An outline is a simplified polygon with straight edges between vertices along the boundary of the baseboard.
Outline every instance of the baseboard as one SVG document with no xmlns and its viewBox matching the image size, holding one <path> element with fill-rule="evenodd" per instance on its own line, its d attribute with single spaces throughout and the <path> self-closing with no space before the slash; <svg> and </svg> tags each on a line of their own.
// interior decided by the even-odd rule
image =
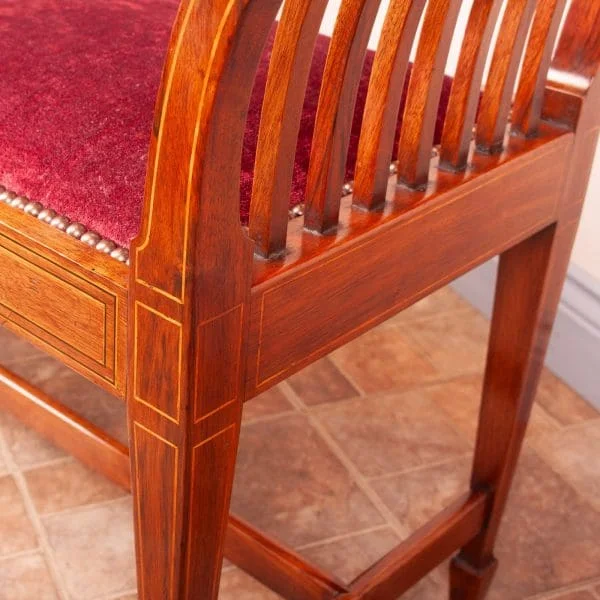
<svg viewBox="0 0 600 600">
<path fill-rule="evenodd" d="M 567 276 L 546 360 L 546 366 L 600 411 L 600 283 L 578 267 L 572 265 Z M 455 290 L 481 312 L 489 318 L 491 314 L 498 259 L 494 259 L 456 280 L 452 285 Z"/>
</svg>

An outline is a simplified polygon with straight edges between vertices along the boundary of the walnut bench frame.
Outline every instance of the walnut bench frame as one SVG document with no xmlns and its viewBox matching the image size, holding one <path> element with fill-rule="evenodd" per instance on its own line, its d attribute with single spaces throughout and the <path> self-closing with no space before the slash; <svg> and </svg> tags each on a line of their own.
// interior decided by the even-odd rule
<svg viewBox="0 0 600 600">
<path fill-rule="evenodd" d="M 430 0 L 413 70 L 395 169 L 390 177 L 394 124 L 410 50 L 425 3 L 421 0 L 392 0 L 373 67 L 352 195 L 340 200 L 349 128 L 362 60 L 378 6 L 375 0 L 343 0 L 327 59 L 310 164 L 304 218 L 287 222 L 287 207 L 298 122 L 311 51 L 326 2 L 322 0 L 299 0 L 285 4 L 275 41 L 259 135 L 250 227 L 239 223 L 239 164 L 248 100 L 261 51 L 280 4 L 279 0 L 183 0 L 174 28 L 157 105 L 150 154 L 142 231 L 133 244 L 129 268 L 0 203 L 0 313 L 2 324 L 37 344 L 99 385 L 128 401 L 130 449 L 8 371 L 0 367 L 0 406 L 133 493 L 140 600 L 216 600 L 223 554 L 289 600 L 394 599 L 452 554 L 450 597 L 454 600 L 483 600 L 496 569 L 493 547 L 513 477 L 579 219 L 600 126 L 600 1 L 574 0 L 559 38 L 559 24 L 566 0 L 508 0 L 482 97 L 479 89 L 502 1 L 475 0 L 465 33 L 441 145 L 432 152 L 433 129 L 445 61 L 461 1 Z M 348 585 L 321 571 L 228 512 L 243 403 L 496 254 L 501 257 L 470 491 Z M 522 55 L 524 64 L 513 103 L 512 96 Z"/>
</svg>

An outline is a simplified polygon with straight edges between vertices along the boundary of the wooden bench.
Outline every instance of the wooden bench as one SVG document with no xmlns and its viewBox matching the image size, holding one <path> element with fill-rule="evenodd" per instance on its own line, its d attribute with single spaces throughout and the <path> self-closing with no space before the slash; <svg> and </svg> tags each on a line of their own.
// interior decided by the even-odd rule
<svg viewBox="0 0 600 600">
<path fill-rule="evenodd" d="M 379 3 L 374 0 L 343 0 L 325 61 L 303 198 L 289 219 L 289 200 L 302 112 L 313 49 L 326 4 L 325 0 L 287 0 L 272 43 L 257 141 L 248 227 L 240 223 L 240 165 L 255 74 L 281 4 L 280 0 L 181 0 L 169 45 L 152 128 L 141 229 L 129 248 L 75 226 L 68 215 L 40 213 L 47 208 L 8 183 L 10 174 L 0 158 L 0 309 L 2 323 L 129 403 L 130 449 L 5 369 L 0 369 L 0 406 L 133 493 L 140 600 L 216 600 L 223 555 L 289 600 L 393 600 L 453 553 L 450 582 L 452 600 L 483 600 L 496 568 L 493 547 L 520 451 L 579 219 L 600 126 L 600 0 L 573 0 L 561 29 L 565 0 L 507 0 L 473 0 L 438 145 L 433 143 L 444 70 L 461 0 L 391 0 L 370 74 L 352 182 L 347 181 L 346 162 L 364 58 Z M 351 583 L 340 582 L 228 513 L 243 403 L 497 254 L 500 262 L 471 489 Z M 394 139 L 410 51 L 418 38 L 397 144 Z M 492 60 L 481 92 L 487 58 Z"/>
</svg>

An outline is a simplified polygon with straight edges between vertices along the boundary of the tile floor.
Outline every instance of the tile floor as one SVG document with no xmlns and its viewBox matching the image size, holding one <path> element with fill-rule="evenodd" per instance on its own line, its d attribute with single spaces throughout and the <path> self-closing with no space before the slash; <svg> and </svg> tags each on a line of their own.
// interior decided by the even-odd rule
<svg viewBox="0 0 600 600">
<path fill-rule="evenodd" d="M 299 550 L 306 557 L 346 579 L 353 578 L 466 488 L 472 451 L 488 323 L 446 288 L 247 404 L 232 508 L 240 515 Z M 130 498 L 115 486 L 43 440 L 5 414 L 0 414 L 0 600 L 135 600 L 136 594 Z M 600 415 L 551 374 L 545 372 L 497 552 L 501 564 L 489 600 L 600 600 Z M 124 440 L 126 436 L 123 405 L 4 331 L 1 335 L 0 360 Z M 273 600 L 278 597 L 232 566 L 225 566 L 220 593 L 225 600 Z M 403 597 L 412 600 L 442 600 L 447 594 L 446 564 Z"/>
</svg>

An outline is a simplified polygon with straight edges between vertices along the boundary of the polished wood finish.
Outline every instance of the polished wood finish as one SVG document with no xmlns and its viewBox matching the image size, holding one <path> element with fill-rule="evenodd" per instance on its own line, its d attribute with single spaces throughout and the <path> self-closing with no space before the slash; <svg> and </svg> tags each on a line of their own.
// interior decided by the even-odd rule
<svg viewBox="0 0 600 600">
<path fill-rule="evenodd" d="M 128 270 L 126 266 L 24 213 L 0 203 L 0 323 L 57 358 L 86 377 L 116 395 L 124 397 L 127 348 L 127 284 Z"/>
<path fill-rule="evenodd" d="M 362 74 L 364 59 L 370 34 L 381 0 L 348 0 L 341 5 L 327 57 L 317 112 L 307 180 L 304 223 L 307 229 L 320 233 L 326 233 L 334 229 L 338 223 L 342 188 L 345 180 L 346 163 L 354 112 L 355 100 Z"/>
<path fill-rule="evenodd" d="M 411 76 L 398 149 L 398 181 L 412 188 L 422 188 L 428 181 L 431 152 L 433 144 L 435 127 L 444 75 L 444 71 L 461 3 L 461 0 L 430 0 L 426 12 L 418 48 Z"/>
<path fill-rule="evenodd" d="M 367 96 L 357 155 L 357 160 L 353 202 L 356 207 L 370 210 L 382 206 L 385 202 L 389 179 L 389 167 L 392 160 L 395 129 L 401 102 L 408 62 L 415 35 L 426 1 L 422 0 L 391 0 L 382 29 L 380 40 L 374 60 Z"/>
<path fill-rule="evenodd" d="M 532 26 L 528 43 L 521 70 L 521 77 L 514 101 L 512 113 L 512 121 L 513 129 L 525 135 L 536 135 L 539 124 L 545 85 L 554 47 L 565 5 L 567 0 L 546 0 L 539 3 Z"/>
<path fill-rule="evenodd" d="M 140 600 L 217 598 L 244 392 L 243 379 L 253 246 L 239 225 L 239 167 L 230 156 L 241 156 L 246 114 L 255 71 L 279 4 L 271 3 L 186 0 L 180 6 L 156 111 L 160 118 L 151 141 L 146 202 L 141 232 L 131 248 L 129 346 L 131 350 L 128 395 L 139 592 Z M 182 198 L 181 210 L 173 210 L 173 197 Z M 156 485 L 157 472 L 163 475 L 161 485 Z"/>
<path fill-rule="evenodd" d="M 288 200 L 291 188 L 295 153 L 306 86 L 308 78 L 314 45 L 322 18 L 327 4 L 327 0 L 303 0 L 285 3 L 272 52 L 262 109 L 252 194 L 250 228 L 251 239 L 255 240 L 257 253 L 264 257 L 279 255 L 285 250 L 288 218 Z"/>
<path fill-rule="evenodd" d="M 502 0 L 475 0 L 471 10 L 452 87 L 443 133 L 440 152 L 440 167 L 451 170 L 460 170 L 466 168 L 472 137 L 472 131 L 480 98 L 480 91 L 484 69 L 493 33 L 502 4 Z"/>
<path fill-rule="evenodd" d="M 600 0 L 573 0 L 552 64 L 547 68 L 564 0 L 509 0 L 493 50 L 490 45 L 501 2 L 475 0 L 467 26 L 438 158 L 432 158 L 433 131 L 446 57 L 460 5 L 459 0 L 430 0 L 411 76 L 399 147 L 398 177 L 389 175 L 395 127 L 410 49 L 426 2 L 391 0 L 373 67 L 358 152 L 355 195 L 339 200 L 360 68 L 378 4 L 377 0 L 343 0 L 329 54 L 319 107 L 309 175 L 307 219 L 287 222 L 287 201 L 310 57 L 326 1 L 286 2 L 275 38 L 260 128 L 250 227 L 239 224 L 239 171 L 247 107 L 261 53 L 280 6 L 280 0 L 183 0 L 175 23 L 158 100 L 151 143 L 142 228 L 132 247 L 130 269 L 15 210 L 0 204 L 0 316 L 2 323 L 128 402 L 130 451 L 66 408 L 4 369 L 0 369 L 0 405 L 133 493 L 140 600 L 217 600 L 223 554 L 289 600 L 393 599 L 457 549 L 450 573 L 452 600 L 483 600 L 497 567 L 493 547 L 511 485 L 572 246 L 600 128 Z M 495 255 L 501 257 L 471 490 L 347 586 L 228 513 L 243 402 Z M 525 135 L 507 136 L 513 89 L 533 19 L 515 106 L 513 129 Z M 494 53 L 482 100 L 478 90 L 489 52 Z M 475 141 L 470 137 L 479 102 Z"/>
<path fill-rule="evenodd" d="M 477 122 L 476 141 L 478 150 L 488 152 L 495 152 L 502 149 L 508 117 L 511 109 L 513 90 L 516 80 L 524 46 L 535 8 L 536 0 L 508 0 L 501 25 L 481 103 L 480 113 Z"/>
<path fill-rule="evenodd" d="M 473 168 L 464 173 L 437 173 L 437 179 L 426 192 L 414 192 L 401 188 L 394 189 L 394 200 L 406 209 L 380 213 L 350 212 L 348 198 L 343 230 L 337 236 L 317 237 L 298 231 L 298 246 L 291 248 L 284 259 L 255 265 L 255 285 L 252 294 L 247 380 L 248 394 L 252 396 L 264 390 L 467 271 L 548 225 L 554 221 L 566 170 L 565 156 L 571 147 L 572 137 L 564 132 L 551 141 L 512 139 L 506 152 L 499 156 L 474 155 Z M 405 256 L 420 256 L 419 270 Z M 444 261 L 437 260 L 440 246 L 445 248 Z M 363 274 L 369 272 L 369 287 L 365 288 Z M 464 231 L 477 231 L 478 235 L 463 235 Z M 423 231 L 427 231 L 427 243 L 423 244 Z M 315 261 L 321 255 L 328 259 Z"/>
</svg>

